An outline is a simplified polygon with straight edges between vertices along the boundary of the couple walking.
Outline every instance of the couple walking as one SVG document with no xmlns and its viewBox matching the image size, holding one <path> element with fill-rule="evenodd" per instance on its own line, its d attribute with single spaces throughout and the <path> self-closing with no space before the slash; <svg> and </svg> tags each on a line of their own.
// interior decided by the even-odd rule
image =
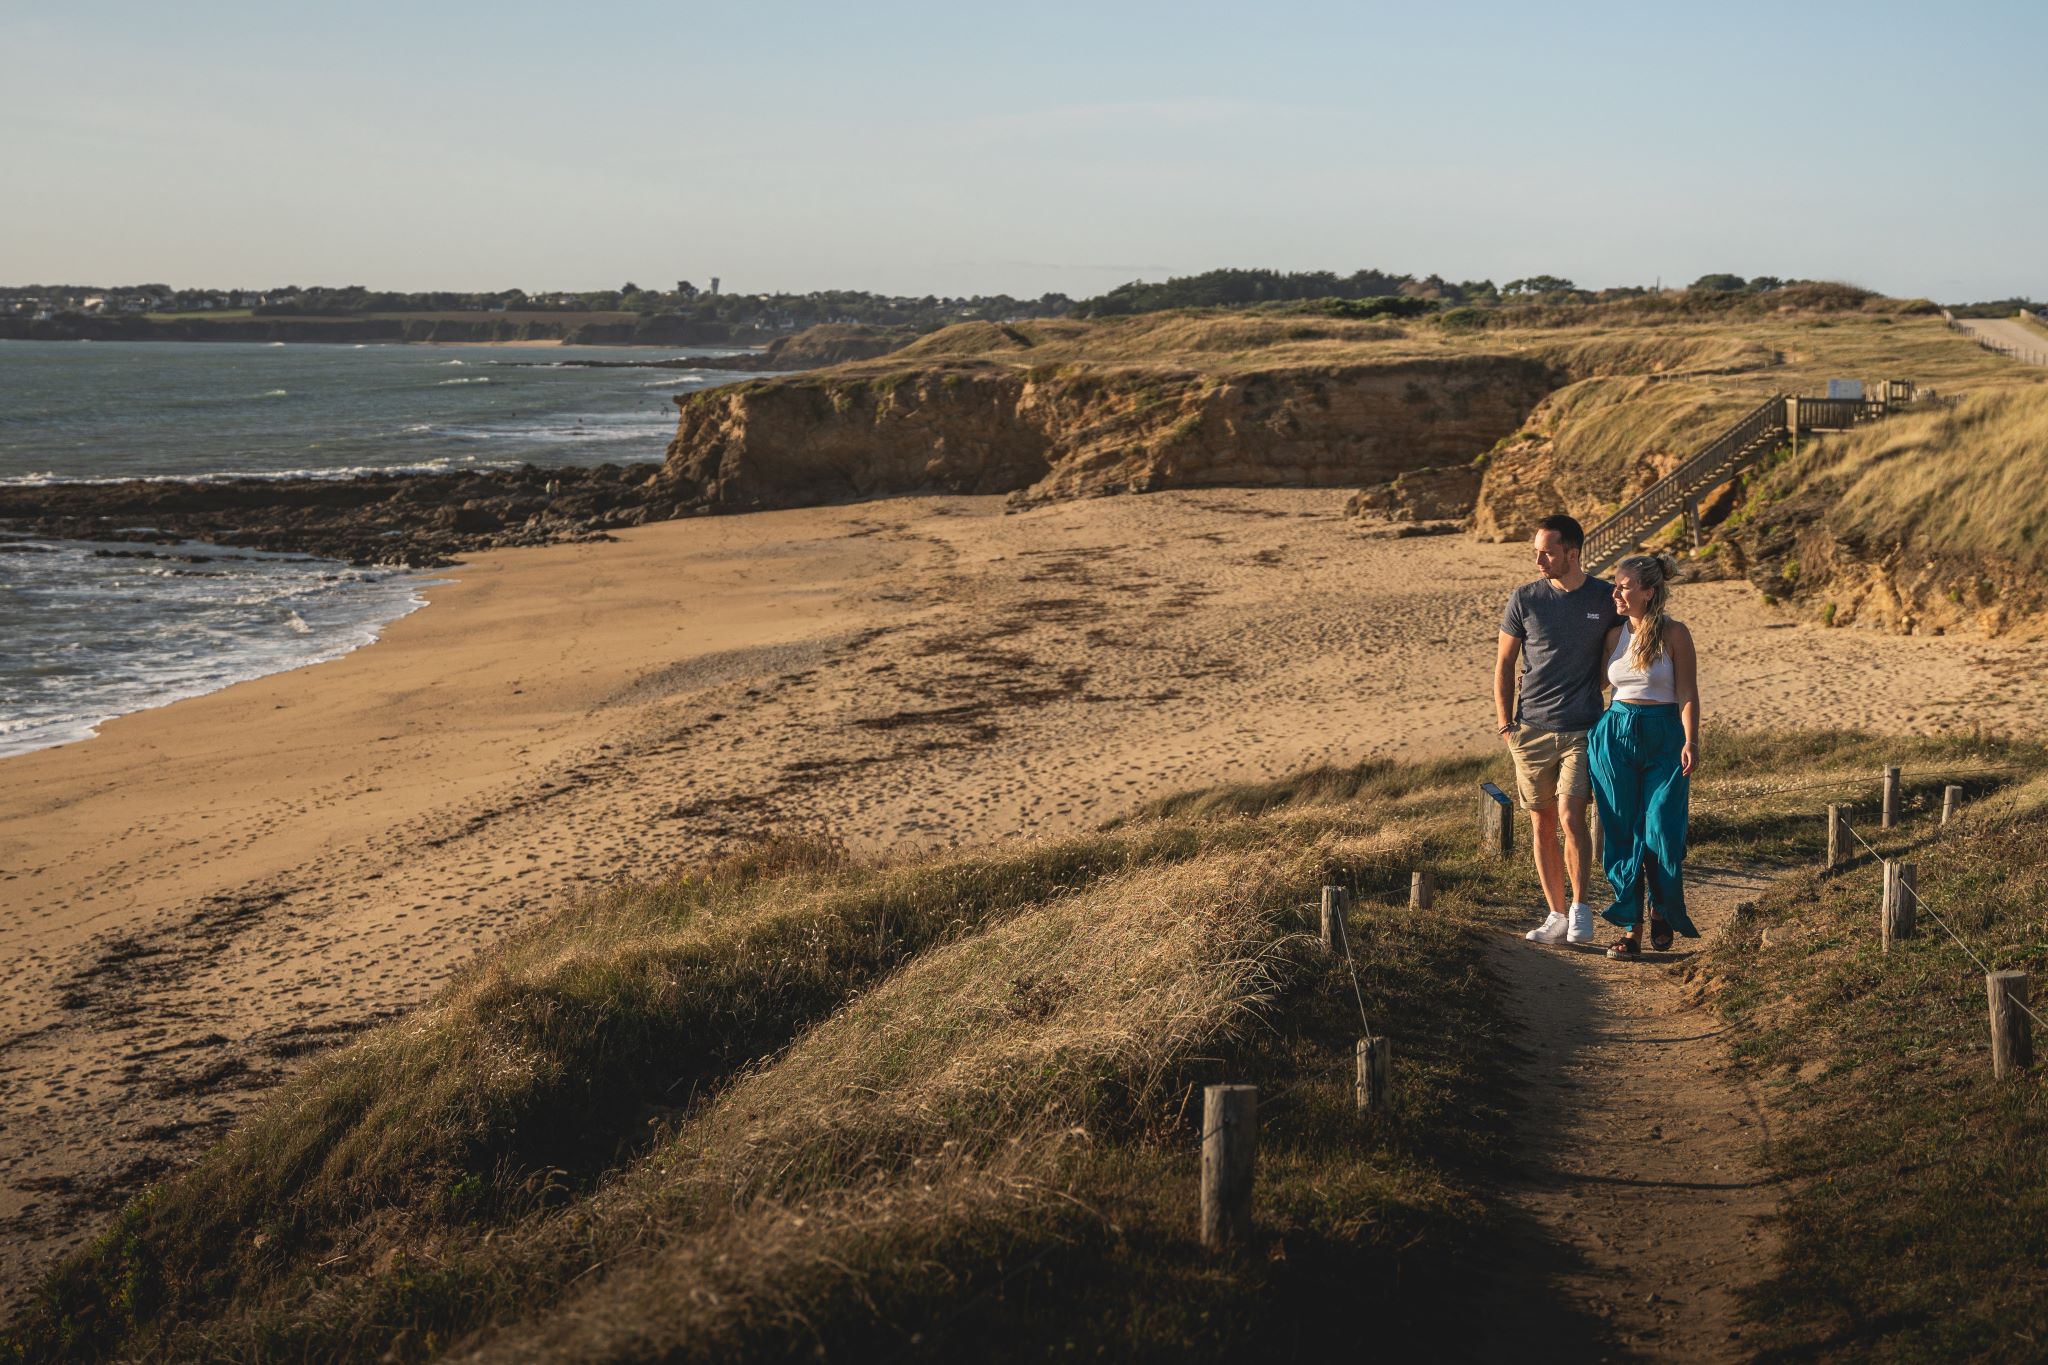
<svg viewBox="0 0 2048 1365">
<path fill-rule="evenodd" d="M 1594 940 L 1593 910 L 1584 900 L 1590 867 L 1589 793 L 1596 802 L 1604 839 L 1604 870 L 1614 898 L 1602 916 L 1627 932 L 1608 949 L 1608 957 L 1631 960 L 1641 955 L 1646 892 L 1651 946 L 1663 952 L 1675 933 L 1699 937 L 1686 912 L 1682 873 L 1687 833 L 1689 779 L 1699 758 L 1699 705 L 1694 644 L 1687 626 L 1666 616 L 1670 560 L 1641 554 L 1620 561 L 1612 583 L 1588 576 L 1580 566 L 1585 534 L 1576 519 L 1558 514 L 1541 520 L 1532 543 L 1540 577 L 1512 594 L 1501 622 L 1494 690 L 1499 731 L 1514 759 L 1519 803 L 1531 818 L 1536 867 L 1549 910 L 1544 923 L 1525 935 L 1531 942 L 1587 944 Z M 1611 687 L 1613 701 L 1603 709 L 1600 694 Z"/>
</svg>

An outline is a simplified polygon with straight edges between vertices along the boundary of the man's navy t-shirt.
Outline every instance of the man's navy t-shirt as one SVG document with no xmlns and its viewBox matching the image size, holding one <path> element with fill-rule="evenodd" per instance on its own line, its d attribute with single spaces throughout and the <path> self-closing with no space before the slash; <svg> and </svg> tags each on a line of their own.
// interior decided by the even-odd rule
<svg viewBox="0 0 2048 1365">
<path fill-rule="evenodd" d="M 1516 590 L 1509 600 L 1499 629 L 1523 641 L 1521 675 L 1516 720 L 1545 729 L 1569 731 L 1590 730 L 1601 714 L 1601 651 L 1607 630 L 1623 619 L 1612 604 L 1612 583 L 1589 576 L 1578 589 L 1564 593 L 1540 578 Z"/>
</svg>

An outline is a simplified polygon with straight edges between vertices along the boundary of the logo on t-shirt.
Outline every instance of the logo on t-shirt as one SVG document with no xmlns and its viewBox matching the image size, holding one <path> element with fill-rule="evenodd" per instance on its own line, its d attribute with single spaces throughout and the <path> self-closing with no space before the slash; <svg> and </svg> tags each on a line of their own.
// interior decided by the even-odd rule
<svg viewBox="0 0 2048 1365">
<path fill-rule="evenodd" d="M 1603 619 L 1602 613 L 1587 613 L 1586 619 L 1596 621 Z"/>
</svg>

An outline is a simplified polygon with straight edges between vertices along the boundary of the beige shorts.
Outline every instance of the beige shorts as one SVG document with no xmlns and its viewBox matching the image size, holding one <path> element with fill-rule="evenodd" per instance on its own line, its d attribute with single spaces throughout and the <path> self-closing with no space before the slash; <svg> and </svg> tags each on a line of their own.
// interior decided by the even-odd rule
<svg viewBox="0 0 2048 1365">
<path fill-rule="evenodd" d="M 1514 762 L 1519 806 L 1525 811 L 1550 807 L 1560 793 L 1570 797 L 1584 798 L 1590 795 L 1586 731 L 1554 731 L 1520 723 L 1510 732 L 1509 746 Z"/>
</svg>

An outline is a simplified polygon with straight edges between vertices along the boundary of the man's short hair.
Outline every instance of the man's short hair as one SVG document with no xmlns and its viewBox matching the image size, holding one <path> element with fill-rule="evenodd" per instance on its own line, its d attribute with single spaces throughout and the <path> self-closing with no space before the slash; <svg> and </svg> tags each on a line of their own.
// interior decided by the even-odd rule
<svg viewBox="0 0 2048 1365">
<path fill-rule="evenodd" d="M 1567 548 L 1584 549 L 1585 534 L 1581 524 L 1573 517 L 1563 514 L 1554 514 L 1543 518 L 1537 524 L 1537 532 L 1550 531 L 1556 533 Z"/>
</svg>

